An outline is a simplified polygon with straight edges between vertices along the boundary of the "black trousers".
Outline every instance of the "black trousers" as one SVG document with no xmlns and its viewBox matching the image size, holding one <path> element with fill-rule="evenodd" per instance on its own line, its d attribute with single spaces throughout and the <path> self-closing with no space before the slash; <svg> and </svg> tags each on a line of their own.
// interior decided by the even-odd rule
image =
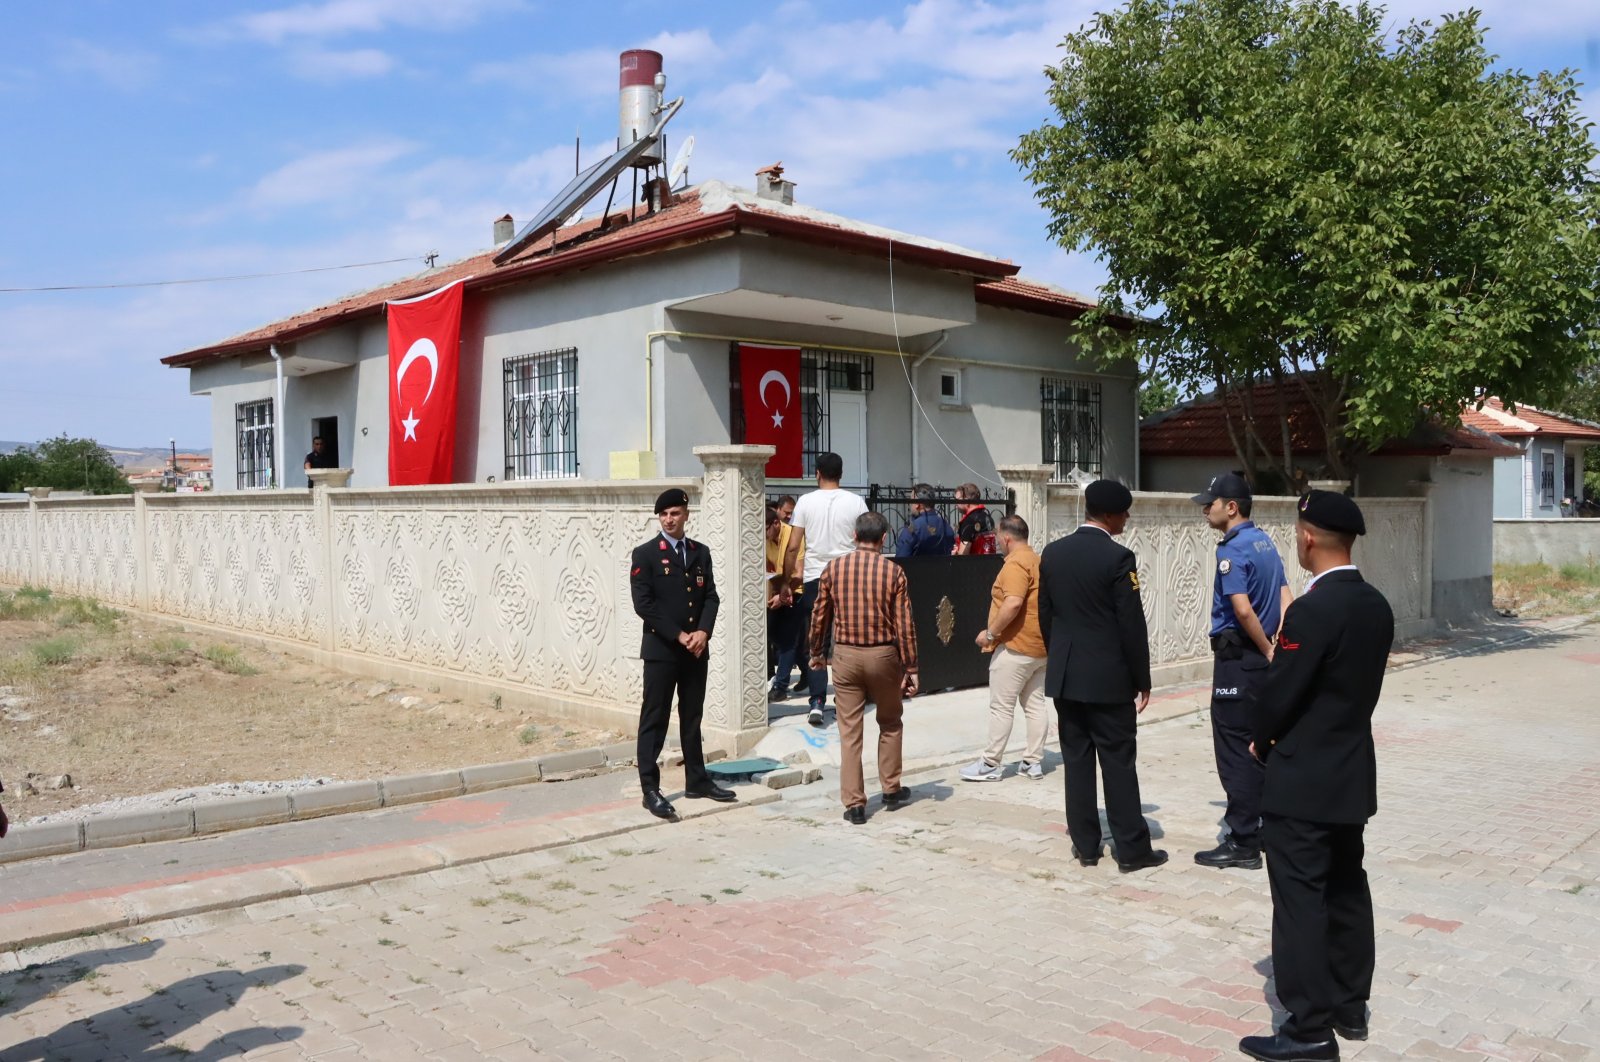
<svg viewBox="0 0 1600 1062">
<path fill-rule="evenodd" d="M 672 660 L 644 660 L 643 681 L 643 699 L 637 738 L 636 758 L 642 790 L 660 789 L 660 771 L 658 760 L 666 740 L 674 694 L 678 700 L 680 742 L 683 752 L 687 788 L 693 789 L 708 782 L 704 763 L 701 724 L 708 672 L 708 656 L 695 657 L 685 651 L 676 653 Z"/>
<path fill-rule="evenodd" d="M 1277 995 L 1289 1014 L 1281 1031 L 1299 1040 L 1326 1041 L 1333 1017 L 1363 1018 L 1370 993 L 1375 961 L 1374 920 L 1368 882 L 1362 864 L 1364 852 L 1364 824 L 1328 824 L 1270 815 L 1265 816 L 1262 834 L 1273 903 L 1272 954 Z"/>
<path fill-rule="evenodd" d="M 1085 856 L 1099 855 L 1102 839 L 1097 800 L 1096 760 L 1104 777 L 1105 807 L 1119 861 L 1128 862 L 1142 857 L 1151 851 L 1150 831 L 1143 817 L 1136 763 L 1136 711 L 1132 702 L 1107 704 L 1055 699 L 1065 779 L 1067 828 L 1074 847 Z"/>
<path fill-rule="evenodd" d="M 1266 657 L 1252 650 L 1241 658 L 1225 659 L 1225 654 L 1219 652 L 1214 661 L 1211 718 L 1216 766 L 1226 797 L 1225 825 L 1235 843 L 1248 848 L 1259 848 L 1262 794 L 1266 767 L 1248 752 L 1253 735 L 1253 714 L 1258 692 L 1266 673 Z"/>
<path fill-rule="evenodd" d="M 799 625 L 795 641 L 798 650 L 796 660 L 799 667 L 799 678 L 796 689 L 805 687 L 810 704 L 820 704 L 826 701 L 828 678 L 827 668 L 810 669 L 809 632 L 813 607 L 819 591 L 820 579 L 804 582 L 803 593 L 795 606 L 800 610 Z"/>
</svg>

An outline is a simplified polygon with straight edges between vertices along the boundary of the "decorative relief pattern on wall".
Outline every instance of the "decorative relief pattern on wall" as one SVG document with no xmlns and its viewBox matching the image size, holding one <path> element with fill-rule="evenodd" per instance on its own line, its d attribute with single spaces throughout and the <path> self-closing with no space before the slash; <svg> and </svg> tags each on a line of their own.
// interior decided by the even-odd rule
<svg viewBox="0 0 1600 1062">
<path fill-rule="evenodd" d="M 375 492 L 334 496 L 331 513 L 335 570 L 340 573 L 335 640 L 336 648 L 526 685 L 533 689 L 634 707 L 643 691 L 638 656 L 639 623 L 633 615 L 627 570 L 629 551 L 655 531 L 650 511 L 657 488 L 642 486 L 636 491 L 606 490 L 604 498 L 546 495 L 522 489 L 460 497 L 448 493 L 409 498 Z"/>
<path fill-rule="evenodd" d="M 34 581 L 62 593 L 93 597 L 110 604 L 133 605 L 136 594 L 135 522 L 131 499 L 40 507 L 37 516 L 38 544 L 41 563 Z"/>
<path fill-rule="evenodd" d="M 314 561 L 320 554 L 315 518 L 308 498 L 250 498 L 246 500 L 160 500 L 146 503 L 146 546 L 149 568 L 150 611 L 297 640 L 315 642 L 326 628 L 326 618 L 310 608 L 318 577 Z"/>
<path fill-rule="evenodd" d="M 29 525 L 29 509 L 26 502 L 14 503 L 0 503 L 0 581 L 19 586 L 29 581 L 29 560 L 32 550 Z"/>
<path fill-rule="evenodd" d="M 1149 626 L 1153 665 L 1169 664 L 1208 657 L 1209 617 L 1218 535 L 1206 525 L 1197 506 L 1183 496 L 1136 494 L 1128 528 L 1120 540 L 1137 554 L 1143 603 Z M 1422 499 L 1360 499 L 1369 533 L 1358 542 L 1354 558 L 1367 578 L 1386 595 L 1400 624 L 1421 619 L 1423 614 L 1424 503 Z M 1294 498 L 1257 498 L 1252 519 L 1277 543 L 1292 590 L 1298 595 L 1307 578 L 1296 562 L 1293 532 L 1296 511 Z M 1081 522 L 1081 494 L 1071 491 L 1051 490 L 1047 543 L 1075 530 Z"/>
</svg>

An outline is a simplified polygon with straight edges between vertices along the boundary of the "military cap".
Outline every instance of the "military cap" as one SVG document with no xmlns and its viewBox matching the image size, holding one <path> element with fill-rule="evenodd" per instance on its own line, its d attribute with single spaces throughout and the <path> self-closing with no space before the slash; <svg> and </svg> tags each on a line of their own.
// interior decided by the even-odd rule
<svg viewBox="0 0 1600 1062">
<path fill-rule="evenodd" d="M 1364 535 L 1366 531 L 1363 514 L 1355 501 L 1341 493 L 1322 490 L 1312 490 L 1301 496 L 1299 503 L 1299 518 L 1309 524 L 1332 532 L 1357 535 Z"/>
<path fill-rule="evenodd" d="M 1252 493 L 1248 484 L 1240 474 L 1231 471 L 1221 473 L 1213 477 L 1205 490 L 1193 496 L 1192 501 L 1197 504 L 1206 505 L 1220 498 L 1235 500 L 1248 500 L 1252 498 Z"/>
<path fill-rule="evenodd" d="M 669 508 L 681 506 L 687 508 L 689 504 L 687 493 L 682 488 L 669 488 L 661 493 L 656 499 L 654 512 L 658 514 Z"/>
<path fill-rule="evenodd" d="M 1131 509 L 1132 495 L 1126 486 L 1113 480 L 1101 479 L 1091 483 L 1085 488 L 1084 497 L 1087 511 L 1092 513 L 1113 514 L 1125 512 Z"/>
</svg>

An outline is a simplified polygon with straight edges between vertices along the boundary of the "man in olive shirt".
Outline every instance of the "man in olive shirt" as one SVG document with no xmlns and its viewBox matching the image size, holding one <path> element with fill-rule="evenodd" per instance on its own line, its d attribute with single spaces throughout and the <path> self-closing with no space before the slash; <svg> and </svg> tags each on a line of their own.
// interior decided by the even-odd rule
<svg viewBox="0 0 1600 1062">
<path fill-rule="evenodd" d="M 990 698 L 989 744 L 980 758 L 960 772 L 966 781 L 999 781 L 1004 773 L 1002 759 L 1013 727 L 1016 704 L 1021 703 L 1027 730 L 1027 744 L 1018 768 L 1018 775 L 1041 780 L 1043 749 L 1048 731 L 1049 706 L 1044 691 L 1047 656 L 1038 621 L 1039 558 L 1029 544 L 1027 523 L 1019 516 L 1008 515 L 998 523 L 997 543 L 1006 560 L 994 583 L 988 622 L 975 638 L 981 650 L 992 653 L 989 678 Z"/>
</svg>

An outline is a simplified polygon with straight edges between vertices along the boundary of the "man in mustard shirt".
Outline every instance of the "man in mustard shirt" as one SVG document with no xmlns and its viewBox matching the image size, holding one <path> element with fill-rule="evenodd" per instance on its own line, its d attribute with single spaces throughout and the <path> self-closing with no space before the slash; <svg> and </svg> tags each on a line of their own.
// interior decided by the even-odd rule
<svg viewBox="0 0 1600 1062">
<path fill-rule="evenodd" d="M 1044 691 L 1047 648 L 1040 631 L 1038 617 L 1039 557 L 1028 543 L 1029 527 L 1020 516 L 1009 515 L 999 521 L 996 544 L 1006 560 L 992 587 L 992 602 L 986 627 L 975 638 L 981 650 L 991 653 L 989 744 L 979 759 L 961 771 L 963 781 L 1000 781 L 1004 772 L 1002 760 L 1013 727 L 1015 708 L 1020 702 L 1026 722 L 1027 741 L 1017 774 L 1036 780 L 1043 777 L 1042 756 L 1048 730 L 1049 706 Z"/>
</svg>

